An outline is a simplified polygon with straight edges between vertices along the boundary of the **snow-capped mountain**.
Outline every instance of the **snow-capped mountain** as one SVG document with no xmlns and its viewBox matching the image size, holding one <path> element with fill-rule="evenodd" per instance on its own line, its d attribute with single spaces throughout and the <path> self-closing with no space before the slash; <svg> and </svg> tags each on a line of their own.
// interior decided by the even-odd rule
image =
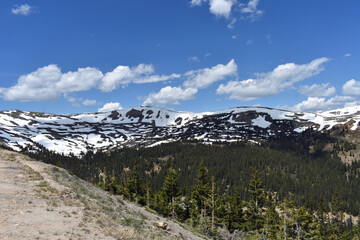
<svg viewBox="0 0 360 240">
<path fill-rule="evenodd" d="M 260 141 L 273 137 L 295 135 L 309 129 L 316 131 L 324 131 L 332 129 L 336 125 L 346 125 L 351 130 L 356 130 L 360 121 L 360 106 L 315 113 L 296 112 L 260 107 L 239 107 L 213 112 L 195 113 L 174 111 L 148 107 L 138 107 L 103 113 L 89 113 L 70 115 L 60 115 L 31 112 L 24 112 L 16 110 L 0 112 L 0 141 L 5 145 L 18 151 L 27 146 L 34 146 L 38 143 L 53 151 L 66 154 L 72 153 L 77 155 L 88 150 L 104 150 L 127 146 L 153 146 L 160 143 L 188 139 L 202 140 L 207 142 L 218 141 L 236 141 L 246 139 Z"/>
</svg>

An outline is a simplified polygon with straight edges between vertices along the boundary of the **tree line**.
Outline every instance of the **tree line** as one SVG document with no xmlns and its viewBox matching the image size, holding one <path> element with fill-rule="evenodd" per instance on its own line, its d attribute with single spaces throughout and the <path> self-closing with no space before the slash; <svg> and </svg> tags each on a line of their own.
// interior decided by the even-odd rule
<svg viewBox="0 0 360 240">
<path fill-rule="evenodd" d="M 171 167 L 176 170 L 181 193 L 185 195 L 190 191 L 197 174 L 197 170 L 202 162 L 207 166 L 209 176 L 214 176 L 216 185 L 220 193 L 227 191 L 233 193 L 237 192 L 241 199 L 249 200 L 251 196 L 248 190 L 248 181 L 256 170 L 260 172 L 266 192 L 276 192 L 276 198 L 281 201 L 287 199 L 299 206 L 307 206 L 310 198 L 316 207 L 321 201 L 321 194 L 326 205 L 330 202 L 335 191 L 338 191 L 344 202 L 343 209 L 353 215 L 358 215 L 360 207 L 360 162 L 354 162 L 350 165 L 343 164 L 337 156 L 337 152 L 323 152 L 321 147 L 316 147 L 314 153 L 309 153 L 308 149 L 303 149 L 305 144 L 294 144 L 289 141 L 269 141 L 260 145 L 256 145 L 242 142 L 229 144 L 215 144 L 211 146 L 192 142 L 179 142 L 164 144 L 150 148 L 129 148 L 119 149 L 108 152 L 88 152 L 79 157 L 73 156 L 67 156 L 50 151 L 40 146 L 37 151 L 25 151 L 33 158 L 62 167 L 82 178 L 93 183 L 99 182 L 99 169 L 113 172 L 118 184 L 127 176 L 136 163 L 140 178 L 147 182 L 152 192 L 159 192 L 167 174 L 167 170 Z"/>
<path fill-rule="evenodd" d="M 308 206 L 298 206 L 292 201 L 286 199 L 279 201 L 276 193 L 265 191 L 260 172 L 255 171 L 248 184 L 248 191 L 250 198 L 246 200 L 240 198 L 240 193 L 231 193 L 229 186 L 222 194 L 218 189 L 214 176 L 209 179 L 208 170 L 202 161 L 197 170 L 197 175 L 189 191 L 183 195 L 178 180 L 178 173 L 172 166 L 167 169 L 167 173 L 159 191 L 153 192 L 149 186 L 149 182 L 145 182 L 140 176 L 137 164 L 132 169 L 128 171 L 126 176 L 118 184 L 115 174 L 109 172 L 104 169 L 98 172 L 100 177 L 97 185 L 103 189 L 112 193 L 125 196 L 128 200 L 147 207 L 163 215 L 192 226 L 195 230 L 209 237 L 216 239 L 222 239 L 226 235 L 237 233 L 248 239 L 360 239 L 360 232 L 358 226 L 350 216 L 346 220 L 343 207 L 344 203 L 338 191 L 334 192 L 330 202 L 326 205 L 321 195 L 319 204 L 315 206 L 310 198 Z"/>
</svg>

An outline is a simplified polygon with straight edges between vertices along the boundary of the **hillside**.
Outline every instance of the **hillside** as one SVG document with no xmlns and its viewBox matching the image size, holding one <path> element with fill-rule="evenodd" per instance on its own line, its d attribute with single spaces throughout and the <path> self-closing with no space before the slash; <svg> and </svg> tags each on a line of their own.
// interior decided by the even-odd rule
<svg viewBox="0 0 360 240">
<path fill-rule="evenodd" d="M 48 149 L 59 153 L 80 155 L 90 150 L 94 151 L 137 146 L 153 146 L 161 143 L 182 140 L 198 140 L 210 143 L 216 141 L 232 142 L 242 140 L 251 140 L 259 142 L 272 138 L 287 136 L 296 137 L 303 132 L 320 132 L 331 131 L 338 126 L 349 129 L 349 131 L 356 131 L 360 120 L 360 106 L 359 106 L 318 113 L 306 113 L 259 107 L 241 107 L 212 112 L 197 113 L 177 112 L 162 109 L 146 107 L 138 107 L 103 113 L 89 113 L 70 115 L 59 115 L 42 113 L 15 111 L 0 111 L 0 140 L 6 146 L 18 151 L 28 147 L 37 148 L 39 144 L 44 146 Z"/>
<path fill-rule="evenodd" d="M 0 149 L 0 239 L 197 239 L 201 239 L 173 222 L 148 212 L 143 208 L 124 200 L 119 196 L 115 196 L 107 193 L 57 167 L 32 160 L 26 156 L 6 150 Z M 169 229 L 164 230 L 156 226 L 161 221 L 168 223 Z"/>
</svg>

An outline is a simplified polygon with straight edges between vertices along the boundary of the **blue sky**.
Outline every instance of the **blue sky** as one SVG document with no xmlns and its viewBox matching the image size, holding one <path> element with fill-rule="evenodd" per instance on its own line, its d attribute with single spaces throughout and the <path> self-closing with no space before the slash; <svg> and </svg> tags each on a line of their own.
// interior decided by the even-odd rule
<svg viewBox="0 0 360 240">
<path fill-rule="evenodd" d="M 14 109 L 68 114 L 73 113 L 102 111 L 146 105 L 184 111 L 199 112 L 217 110 L 239 106 L 255 106 L 285 108 L 298 111 L 319 111 L 360 104 L 360 13 L 360 0 L 339 1 L 335 0 L 279 0 L 275 1 L 263 0 L 98 0 L 27 0 L 23 1 L 1 0 L 0 5 L 0 110 Z"/>
</svg>

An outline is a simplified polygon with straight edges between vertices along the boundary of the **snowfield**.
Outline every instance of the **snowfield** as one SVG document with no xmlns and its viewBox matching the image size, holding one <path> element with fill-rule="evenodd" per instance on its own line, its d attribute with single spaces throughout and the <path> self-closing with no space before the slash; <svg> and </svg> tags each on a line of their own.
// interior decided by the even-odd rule
<svg viewBox="0 0 360 240">
<path fill-rule="evenodd" d="M 0 112 L 0 139 L 3 144 L 17 151 L 29 146 L 34 147 L 39 144 L 53 151 L 61 153 L 78 155 L 89 150 L 95 151 L 116 148 L 138 146 L 155 146 L 162 143 L 184 139 L 195 139 L 210 143 L 216 141 L 224 141 L 231 142 L 246 139 L 254 141 L 258 139 L 266 140 L 270 137 L 280 134 L 298 134 L 310 128 L 317 131 L 329 130 L 335 126 L 347 124 L 352 131 L 356 130 L 360 121 L 360 106 L 314 113 L 297 112 L 261 107 L 238 107 L 219 111 L 198 113 L 178 112 L 158 108 L 144 107 L 138 107 L 109 112 L 76 114 L 72 115 L 59 115 L 42 113 L 24 112 L 16 110 Z"/>
</svg>

